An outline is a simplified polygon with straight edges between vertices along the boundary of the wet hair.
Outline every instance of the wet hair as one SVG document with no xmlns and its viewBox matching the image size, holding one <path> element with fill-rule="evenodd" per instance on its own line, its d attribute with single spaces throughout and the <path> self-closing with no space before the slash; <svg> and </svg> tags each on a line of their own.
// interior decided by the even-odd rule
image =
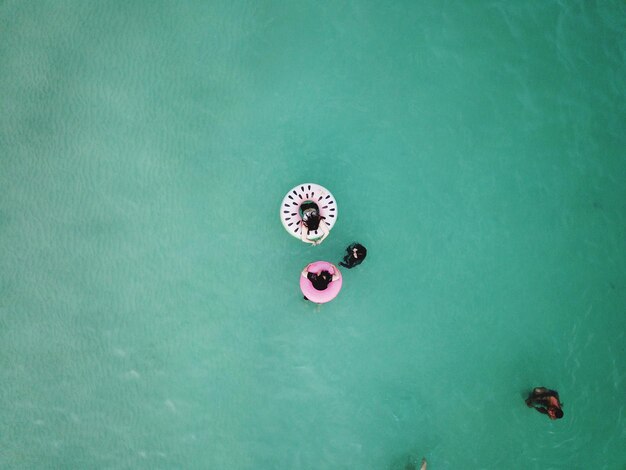
<svg viewBox="0 0 626 470">
<path fill-rule="evenodd" d="M 310 230 L 314 231 L 318 229 L 321 219 L 321 218 L 318 213 L 316 216 L 310 217 L 305 221 L 303 221 L 306 227 Z"/>
<path fill-rule="evenodd" d="M 319 224 L 323 217 L 321 217 L 319 211 L 319 206 L 315 203 L 310 201 L 306 201 L 300 206 L 300 210 L 303 222 L 307 229 L 315 231 L 319 228 Z M 310 215 L 307 216 L 305 221 L 305 211 L 310 211 Z"/>
<path fill-rule="evenodd" d="M 317 274 L 308 272 L 307 277 L 311 282 L 311 283 L 315 289 L 320 291 L 326 289 L 332 280 L 332 276 L 329 272 L 324 270 Z"/>
<path fill-rule="evenodd" d="M 355 248 L 356 250 L 357 259 L 363 259 L 366 257 L 367 253 L 367 249 L 362 245 L 358 243 L 355 244 L 351 245 L 350 249 L 350 253 L 352 256 L 352 252 Z"/>
<path fill-rule="evenodd" d="M 554 410 L 554 414 L 556 418 L 557 419 L 558 419 L 562 418 L 564 414 L 562 410 L 563 409 L 558 408 Z"/>
</svg>

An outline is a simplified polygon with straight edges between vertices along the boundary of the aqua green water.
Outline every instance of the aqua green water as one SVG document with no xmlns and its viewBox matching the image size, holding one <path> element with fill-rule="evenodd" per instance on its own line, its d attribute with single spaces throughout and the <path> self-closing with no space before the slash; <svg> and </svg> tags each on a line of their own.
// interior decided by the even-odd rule
<svg viewBox="0 0 626 470">
<path fill-rule="evenodd" d="M 138 2 L 2 1 L 0 7 L 0 462 L 3 468 L 401 469 L 426 456 L 431 469 L 626 469 L 625 365 L 626 249 L 626 6 L 618 0 L 601 2 Z M 288 235 L 279 223 L 278 206 L 287 189 L 307 180 L 332 190 L 341 208 L 338 224 L 321 247 L 308 247 Z M 303 301 L 297 285 L 301 267 L 317 258 L 338 261 L 346 244 L 359 239 L 370 250 L 365 264 L 344 273 L 344 288 L 337 299 L 319 309 Z M 539 384 L 560 390 L 565 418 L 554 423 L 523 405 L 524 393 Z"/>
</svg>

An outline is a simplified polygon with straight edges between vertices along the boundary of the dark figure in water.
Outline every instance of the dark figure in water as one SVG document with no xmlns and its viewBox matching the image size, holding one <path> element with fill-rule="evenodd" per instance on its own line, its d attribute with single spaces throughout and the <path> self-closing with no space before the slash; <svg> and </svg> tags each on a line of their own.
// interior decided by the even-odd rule
<svg viewBox="0 0 626 470">
<path fill-rule="evenodd" d="M 350 269 L 360 264 L 365 258 L 367 254 L 367 249 L 362 245 L 358 243 L 354 243 L 346 248 L 347 253 L 344 257 L 343 262 L 338 263 L 344 267 Z"/>
<path fill-rule="evenodd" d="M 563 418 L 563 412 L 561 408 L 562 405 L 559 400 L 558 391 L 550 390 L 544 387 L 538 387 L 533 389 L 526 401 L 527 407 L 534 407 L 539 413 L 547 414 L 549 418 L 553 420 Z"/>
</svg>

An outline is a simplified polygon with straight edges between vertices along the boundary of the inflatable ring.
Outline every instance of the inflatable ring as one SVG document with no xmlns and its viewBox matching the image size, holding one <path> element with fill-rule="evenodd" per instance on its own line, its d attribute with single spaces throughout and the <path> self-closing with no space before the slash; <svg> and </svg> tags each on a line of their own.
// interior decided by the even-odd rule
<svg viewBox="0 0 626 470">
<path fill-rule="evenodd" d="M 318 274 L 324 271 L 328 271 L 334 276 L 338 276 L 338 278 L 332 281 L 325 290 L 317 290 L 309 279 L 301 274 L 300 277 L 300 287 L 303 294 L 311 301 L 319 304 L 326 303 L 334 299 L 338 294 L 342 287 L 342 279 L 341 274 L 337 267 L 330 263 L 325 261 L 317 261 L 310 264 L 304 270 L 305 272 Z"/>
<path fill-rule="evenodd" d="M 329 230 L 331 230 L 337 219 L 338 213 L 337 204 L 331 193 L 325 188 L 319 185 L 310 183 L 305 183 L 292 188 L 286 195 L 281 204 L 280 217 L 284 228 L 294 237 L 301 239 L 302 218 L 300 211 L 300 206 L 306 202 L 312 202 L 318 205 L 320 216 L 322 216 Z M 307 238 L 313 241 L 322 237 L 323 233 L 320 229 L 309 232 Z"/>
</svg>

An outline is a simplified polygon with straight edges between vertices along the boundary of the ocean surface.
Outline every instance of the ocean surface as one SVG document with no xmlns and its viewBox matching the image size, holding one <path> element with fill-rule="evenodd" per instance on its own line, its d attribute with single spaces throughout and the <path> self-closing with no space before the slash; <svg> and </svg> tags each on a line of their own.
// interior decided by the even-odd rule
<svg viewBox="0 0 626 470">
<path fill-rule="evenodd" d="M 356 469 L 411 470 L 426 456 L 430 469 L 626 469 L 626 3 L 621 0 L 591 1 L 135 1 L 1 0 L 0 5 L 0 467 L 8 469 Z M 279 203 L 290 188 L 305 181 L 325 185 L 338 200 L 339 218 L 328 239 L 318 247 L 307 246 L 286 233 L 279 220 Z M 301 268 L 315 260 L 339 261 L 347 245 L 357 240 L 369 248 L 365 263 L 343 274 L 343 290 L 334 301 L 319 307 L 303 300 L 298 285 Z M 555 422 L 524 406 L 527 392 L 537 385 L 559 390 L 565 417 Z"/>
</svg>

